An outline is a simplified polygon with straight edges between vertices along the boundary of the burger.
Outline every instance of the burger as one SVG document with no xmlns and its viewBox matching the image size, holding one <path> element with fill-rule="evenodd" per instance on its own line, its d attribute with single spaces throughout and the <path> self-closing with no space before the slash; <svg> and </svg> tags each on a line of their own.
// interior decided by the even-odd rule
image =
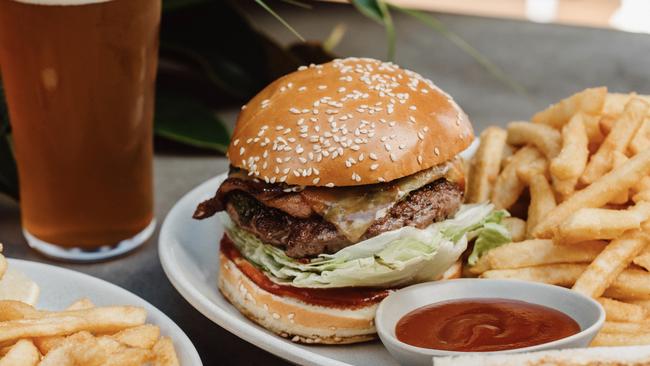
<svg viewBox="0 0 650 366">
<path fill-rule="evenodd" d="M 299 69 L 273 82 L 242 107 L 228 150 L 230 170 L 213 197 L 199 204 L 194 214 L 196 220 L 218 215 L 226 230 L 220 245 L 219 290 L 241 313 L 269 330 L 297 342 L 308 343 L 341 344 L 365 341 L 375 337 L 374 317 L 377 304 L 393 290 L 411 284 L 458 276 L 461 270 L 458 262 L 471 240 L 474 244 L 470 259 L 486 249 L 509 240 L 507 231 L 500 223 L 505 214 L 488 204 L 463 205 L 464 185 L 463 159 L 458 155 L 471 144 L 474 137 L 469 119 L 451 97 L 422 76 L 393 64 L 365 58 L 347 58 Z"/>
</svg>

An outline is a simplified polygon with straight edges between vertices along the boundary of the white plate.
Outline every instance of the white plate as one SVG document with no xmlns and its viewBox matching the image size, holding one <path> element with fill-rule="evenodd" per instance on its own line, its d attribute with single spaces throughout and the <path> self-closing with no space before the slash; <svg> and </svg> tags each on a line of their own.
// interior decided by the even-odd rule
<svg viewBox="0 0 650 366">
<path fill-rule="evenodd" d="M 379 341 L 353 345 L 332 346 L 300 345 L 279 337 L 250 321 L 242 315 L 222 297 L 217 288 L 219 242 L 223 234 L 223 229 L 219 221 L 214 217 L 200 221 L 192 219 L 193 212 L 198 203 L 213 196 L 226 174 L 222 174 L 201 184 L 178 201 L 168 214 L 161 228 L 159 243 L 159 253 L 163 268 L 172 283 L 185 299 L 212 321 L 241 338 L 278 356 L 298 364 L 309 365 L 398 365 Z"/>
<path fill-rule="evenodd" d="M 61 310 L 80 298 L 87 297 L 97 305 L 131 305 L 146 308 L 148 315 L 147 321 L 160 327 L 162 336 L 171 336 L 182 366 L 203 366 L 197 351 L 192 343 L 182 330 L 166 315 L 141 298 L 126 290 L 103 280 L 78 272 L 50 265 L 34 262 L 15 259 L 9 259 L 9 267 L 24 273 L 38 284 L 41 291 L 37 307 L 50 310 Z"/>
</svg>

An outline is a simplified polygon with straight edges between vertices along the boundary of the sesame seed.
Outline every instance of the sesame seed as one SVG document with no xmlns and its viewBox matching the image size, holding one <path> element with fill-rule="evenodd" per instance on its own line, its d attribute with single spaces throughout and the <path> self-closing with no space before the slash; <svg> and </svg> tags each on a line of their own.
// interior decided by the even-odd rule
<svg viewBox="0 0 650 366">
<path fill-rule="evenodd" d="M 434 149 L 435 156 L 436 154 L 437 156 L 440 155 L 440 152 L 438 148 L 436 146 Z"/>
<path fill-rule="evenodd" d="M 243 147 L 241 147 L 239 152 L 241 156 L 242 155 L 243 155 L 245 151 L 245 148 Z"/>
<path fill-rule="evenodd" d="M 418 163 L 419 164 L 421 165 L 423 161 L 423 159 L 421 155 L 418 155 L 417 159 Z"/>
<path fill-rule="evenodd" d="M 312 182 L 314 185 L 319 184 L 317 183 L 321 180 L 319 179 L 321 178 L 317 177 L 313 179 Z"/>
<path fill-rule="evenodd" d="M 419 131 L 417 134 L 417 135 L 420 140 L 424 140 L 424 136 L 422 132 Z"/>
<path fill-rule="evenodd" d="M 325 186 L 330 188 L 335 186 L 334 183 L 327 183 Z"/>
<path fill-rule="evenodd" d="M 237 146 L 238 145 L 240 141 L 239 139 L 235 139 L 233 142 L 233 146 Z"/>
<path fill-rule="evenodd" d="M 379 164 L 375 163 L 376 164 L 372 164 L 370 167 L 370 170 L 374 171 L 375 170 L 379 167 Z"/>
<path fill-rule="evenodd" d="M 389 155 L 391 160 L 394 162 L 398 159 L 397 158 L 395 154 L 394 153 L 390 153 Z"/>
<path fill-rule="evenodd" d="M 247 105 L 242 105 L 241 110 L 245 110 L 247 107 Z"/>
<path fill-rule="evenodd" d="M 414 105 L 412 105 L 409 107 L 409 109 L 414 111 L 418 108 Z"/>
<path fill-rule="evenodd" d="M 378 158 L 376 154 L 374 153 L 369 153 L 369 158 L 376 161 L 377 159 L 378 161 Z"/>
</svg>

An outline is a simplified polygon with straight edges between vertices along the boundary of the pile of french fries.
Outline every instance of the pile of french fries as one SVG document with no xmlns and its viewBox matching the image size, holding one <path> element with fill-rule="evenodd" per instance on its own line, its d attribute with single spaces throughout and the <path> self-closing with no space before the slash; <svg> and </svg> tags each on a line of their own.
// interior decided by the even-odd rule
<svg viewBox="0 0 650 366">
<path fill-rule="evenodd" d="M 511 122 L 506 129 L 491 126 L 481 134 L 479 147 L 470 167 L 467 198 L 468 202 L 492 201 L 497 208 L 510 210 L 514 215 L 506 222 L 514 241 L 487 252 L 472 266 L 466 269 L 466 274 L 488 278 L 523 279 L 568 287 L 598 300 L 606 310 L 606 324 L 591 345 L 598 346 L 633 345 L 650 344 L 650 97 L 633 94 L 612 94 L 603 87 L 583 90 L 534 115 L 530 122 Z"/>
<path fill-rule="evenodd" d="M 165 337 L 160 338 L 160 329 L 156 326 L 145 323 L 147 314 L 143 308 L 128 306 L 95 307 L 89 299 L 80 299 L 63 311 L 55 312 L 37 310 L 28 304 L 16 301 L 0 301 L 0 366 L 54 366 L 75 365 L 92 366 L 96 365 L 135 366 L 147 365 L 164 366 L 177 366 L 179 362 L 171 340 Z"/>
<path fill-rule="evenodd" d="M 160 330 L 157 326 L 145 324 L 147 315 L 144 308 L 129 306 L 96 307 L 89 299 L 80 299 L 69 306 L 66 310 L 57 312 L 37 310 L 30 305 L 19 301 L 7 300 L 0 301 L 0 366 L 139 366 L 143 365 L 164 366 L 178 366 L 179 362 L 171 339 L 160 336 Z M 6 268 L 6 261 L 0 252 L 0 279 Z"/>
</svg>

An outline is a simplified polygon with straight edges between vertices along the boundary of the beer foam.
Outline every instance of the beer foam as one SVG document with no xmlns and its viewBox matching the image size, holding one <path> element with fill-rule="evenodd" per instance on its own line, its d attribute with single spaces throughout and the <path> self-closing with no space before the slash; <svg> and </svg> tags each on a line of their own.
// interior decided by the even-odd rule
<svg viewBox="0 0 650 366">
<path fill-rule="evenodd" d="M 12 0 L 17 2 L 36 5 L 53 6 L 64 6 L 83 5 L 99 3 L 108 2 L 114 0 Z"/>
</svg>

